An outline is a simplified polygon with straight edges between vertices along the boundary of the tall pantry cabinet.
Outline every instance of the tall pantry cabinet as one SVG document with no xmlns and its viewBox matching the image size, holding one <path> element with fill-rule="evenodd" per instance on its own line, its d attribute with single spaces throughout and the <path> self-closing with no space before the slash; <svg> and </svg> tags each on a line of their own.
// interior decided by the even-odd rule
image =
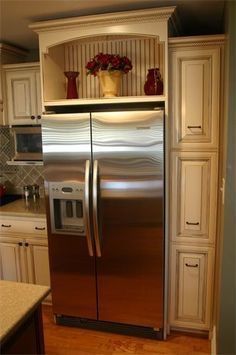
<svg viewBox="0 0 236 355">
<path fill-rule="evenodd" d="M 170 306 L 170 326 L 177 327 L 204 330 L 210 330 L 213 299 L 215 248 L 217 233 L 216 227 L 217 217 L 218 171 L 219 143 L 219 122 L 221 106 L 221 94 L 220 89 L 223 46 L 223 36 L 218 36 L 201 37 L 177 38 L 169 40 L 169 62 L 170 94 L 169 98 L 170 136 L 170 169 L 171 173 L 170 190 Z"/>
</svg>

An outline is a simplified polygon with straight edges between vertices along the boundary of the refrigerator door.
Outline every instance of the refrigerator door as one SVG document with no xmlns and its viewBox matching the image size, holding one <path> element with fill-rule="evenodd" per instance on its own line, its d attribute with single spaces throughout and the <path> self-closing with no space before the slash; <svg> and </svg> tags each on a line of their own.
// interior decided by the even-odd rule
<svg viewBox="0 0 236 355">
<path fill-rule="evenodd" d="M 163 328 L 163 268 L 164 260 L 164 220 L 163 137 L 163 111 L 131 111 L 127 112 L 92 113 L 92 127 L 94 167 L 93 184 L 93 216 L 97 258 L 98 306 L 98 320 L 115 322 L 157 328 Z"/>
<path fill-rule="evenodd" d="M 42 132 L 45 182 L 46 192 L 48 231 L 49 251 L 53 310 L 55 314 L 97 319 L 95 260 L 90 230 L 90 215 L 89 210 L 90 198 L 91 152 L 90 115 L 86 114 L 56 115 L 45 115 L 42 121 Z"/>
</svg>

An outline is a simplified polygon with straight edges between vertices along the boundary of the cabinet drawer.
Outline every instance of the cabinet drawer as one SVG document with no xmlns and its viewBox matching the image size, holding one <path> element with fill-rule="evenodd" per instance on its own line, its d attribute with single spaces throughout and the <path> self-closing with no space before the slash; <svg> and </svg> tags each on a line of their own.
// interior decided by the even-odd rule
<svg viewBox="0 0 236 355">
<path fill-rule="evenodd" d="M 210 312 L 212 300 L 213 270 L 213 248 L 195 247 L 182 246 L 172 245 L 171 264 L 171 303 L 170 312 L 171 326 L 199 329 L 209 329 L 210 319 Z"/>
<path fill-rule="evenodd" d="M 170 111 L 173 118 L 172 125 L 172 148 L 216 148 L 218 143 L 219 119 L 219 93 L 220 71 L 220 47 L 217 48 L 195 48 L 172 50 L 170 53 L 170 79 L 172 94 Z"/>
<path fill-rule="evenodd" d="M 21 234 L 26 234 L 24 233 L 42 236 L 47 236 L 47 231 L 46 220 L 38 219 L 40 220 L 35 220 L 17 219 L 12 217 L 6 218 L 1 217 L 0 220 L 0 229 L 1 233 L 5 233 L 10 234 L 8 233 Z"/>
<path fill-rule="evenodd" d="M 174 152 L 172 155 L 172 171 L 171 178 L 172 182 L 171 201 L 171 232 L 173 241 L 190 242 L 200 242 L 204 244 L 210 244 L 214 243 L 216 224 L 217 183 L 217 153 L 191 152 Z"/>
</svg>

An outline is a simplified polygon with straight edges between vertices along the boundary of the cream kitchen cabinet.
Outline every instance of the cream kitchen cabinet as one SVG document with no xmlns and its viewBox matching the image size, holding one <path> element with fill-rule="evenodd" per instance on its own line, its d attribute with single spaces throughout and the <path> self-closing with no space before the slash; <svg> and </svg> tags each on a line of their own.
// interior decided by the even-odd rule
<svg viewBox="0 0 236 355">
<path fill-rule="evenodd" d="M 219 45 L 200 43 L 199 44 L 192 42 L 192 45 L 185 47 L 184 43 L 180 46 L 173 45 L 174 41 L 170 45 L 170 68 L 171 94 L 170 117 L 172 117 L 172 148 L 179 148 L 188 149 L 190 148 L 203 149 L 217 148 L 218 144 L 220 103 L 220 69 L 221 49 Z"/>
<path fill-rule="evenodd" d="M 13 238 L 1 238 L 0 241 L 0 273 L 1 279 L 12 281 L 18 281 L 16 282 L 27 281 L 23 279 L 25 275 L 26 277 L 24 270 L 25 265 L 20 265 L 22 264 L 21 249 L 20 242 L 17 240 Z"/>
<path fill-rule="evenodd" d="M 216 218 L 217 212 L 216 208 L 217 200 L 217 153 L 213 152 L 181 152 L 172 152 L 172 162 L 171 169 L 172 173 L 171 200 L 171 239 L 176 242 L 198 243 L 214 245 L 216 228 Z"/>
<path fill-rule="evenodd" d="M 184 245 L 172 244 L 171 259 L 171 284 L 172 290 L 170 303 L 171 313 L 171 324 L 172 326 L 196 329 L 201 330 L 208 330 L 210 325 L 213 282 L 214 278 L 213 267 L 213 261 L 214 249 L 205 247 L 191 247 Z"/>
<path fill-rule="evenodd" d="M 28 238 L 26 243 L 28 247 L 26 251 L 27 255 L 27 264 L 29 272 L 29 282 L 35 283 L 41 285 L 50 286 L 49 260 L 48 255 L 48 248 L 47 243 L 44 243 L 33 240 L 28 240 Z"/>
<path fill-rule="evenodd" d="M 5 123 L 6 107 L 6 97 L 5 97 L 3 88 L 4 84 L 4 79 L 3 70 L 2 66 L 5 64 L 16 63 L 22 61 L 26 57 L 27 53 L 27 52 L 23 50 L 10 45 L 8 45 L 4 43 L 0 43 L 0 125 L 4 125 Z"/>
<path fill-rule="evenodd" d="M 34 283 L 36 284 L 50 286 L 50 281 L 49 264 L 46 228 L 46 223 L 45 219 L 39 218 L 20 218 L 4 216 L 5 217 L 0 216 L 1 231 L 0 238 L 0 271 L 2 279 L 23 282 Z"/>
<path fill-rule="evenodd" d="M 219 184 L 218 179 L 219 165 L 219 148 L 222 137 L 220 135 L 220 127 L 222 118 L 222 92 L 221 88 L 224 41 L 224 36 L 200 36 L 202 37 L 175 38 L 169 39 L 169 85 L 170 89 L 169 102 L 169 113 L 170 123 L 169 127 L 170 159 L 169 169 L 170 173 L 169 198 L 170 204 L 169 213 L 169 256 L 170 275 L 169 290 L 170 306 L 169 311 L 170 327 L 181 329 L 192 329 L 203 331 L 212 331 L 211 316 L 213 306 L 212 289 L 214 281 L 214 259 L 216 243 L 218 239 L 217 228 Z"/>
<path fill-rule="evenodd" d="M 90 104 L 135 102 L 166 101 L 168 93 L 168 78 L 167 74 L 168 62 L 167 50 L 168 42 L 168 28 L 173 34 L 177 28 L 175 18 L 174 7 L 163 8 L 157 8 L 102 14 L 95 16 L 87 16 L 32 23 L 29 27 L 39 34 L 39 39 L 43 93 L 43 103 L 45 110 L 59 105 L 86 105 Z M 120 92 L 118 97 L 103 100 L 98 78 L 86 74 L 86 65 L 98 52 L 104 52 L 126 56 L 132 61 L 133 69 L 126 75 L 122 75 Z M 144 86 L 148 70 L 155 67 L 159 67 L 164 83 L 164 90 L 163 95 L 145 95 Z M 63 73 L 67 71 L 79 71 L 78 86 L 78 99 L 66 100 L 67 79 Z"/>
<path fill-rule="evenodd" d="M 39 63 L 23 63 L 25 64 L 5 65 L 3 66 L 5 74 L 5 82 L 7 102 L 8 104 L 7 108 L 7 112 L 8 124 L 12 125 L 23 124 L 29 125 L 36 124 L 40 124 L 40 122 L 42 111 L 41 98 L 40 75 Z"/>
</svg>

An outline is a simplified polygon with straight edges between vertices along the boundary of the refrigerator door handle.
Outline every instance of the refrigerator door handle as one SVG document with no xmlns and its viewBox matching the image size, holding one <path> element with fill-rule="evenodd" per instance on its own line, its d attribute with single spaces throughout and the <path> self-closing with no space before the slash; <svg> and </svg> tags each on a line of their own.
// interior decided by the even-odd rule
<svg viewBox="0 0 236 355">
<path fill-rule="evenodd" d="M 93 257 L 94 256 L 93 251 L 93 247 L 92 243 L 90 227 L 89 212 L 89 193 L 90 167 L 90 160 L 86 160 L 85 167 L 85 214 L 86 232 L 86 236 L 88 248 L 89 256 Z"/>
<path fill-rule="evenodd" d="M 98 161 L 96 160 L 94 161 L 93 178 L 93 218 L 94 232 L 96 251 L 97 257 L 101 257 L 101 249 L 99 233 L 98 222 L 98 203 L 97 205 L 98 197 L 98 191 L 97 187 L 98 183 Z"/>
</svg>

